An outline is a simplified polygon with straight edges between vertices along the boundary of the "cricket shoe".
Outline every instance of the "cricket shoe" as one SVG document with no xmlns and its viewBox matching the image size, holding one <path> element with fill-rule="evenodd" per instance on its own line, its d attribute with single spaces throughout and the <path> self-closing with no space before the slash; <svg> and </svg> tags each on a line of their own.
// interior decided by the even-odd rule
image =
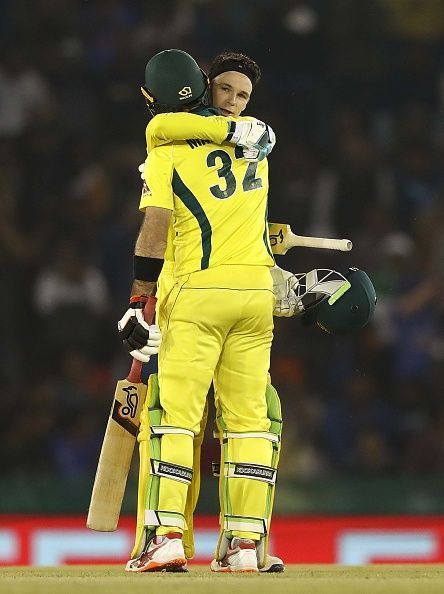
<svg viewBox="0 0 444 594">
<path fill-rule="evenodd" d="M 254 540 L 235 537 L 231 539 L 226 555 L 221 561 L 213 560 L 210 566 L 212 572 L 232 572 L 245 573 L 258 572 L 256 550 L 256 546 Z"/>
<path fill-rule="evenodd" d="M 279 573 L 284 572 L 285 568 L 284 562 L 280 558 L 271 555 L 267 555 L 265 566 L 258 570 L 261 573 Z"/>
<path fill-rule="evenodd" d="M 179 533 L 170 533 L 163 536 L 157 536 L 153 535 L 153 538 L 149 540 L 143 552 L 137 557 L 128 561 L 125 570 L 128 572 L 187 572 L 187 563 L 182 542 L 182 535 Z"/>
</svg>

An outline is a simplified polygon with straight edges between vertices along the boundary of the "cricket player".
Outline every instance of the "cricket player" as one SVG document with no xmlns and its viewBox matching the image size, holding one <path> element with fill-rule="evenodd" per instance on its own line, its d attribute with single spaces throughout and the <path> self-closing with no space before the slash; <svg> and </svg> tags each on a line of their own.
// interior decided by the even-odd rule
<svg viewBox="0 0 444 594">
<path fill-rule="evenodd" d="M 274 264 L 268 241 L 266 211 L 268 181 L 266 160 L 245 162 L 244 153 L 231 146 L 216 147 L 208 140 L 231 140 L 258 154 L 271 139 L 271 133 L 261 122 L 220 123 L 219 137 L 213 131 L 198 142 L 195 138 L 159 145 L 156 124 L 147 128 L 148 157 L 144 174 L 149 189 L 140 204 L 147 211 L 136 246 L 135 265 L 136 276 L 132 300 L 135 308 L 140 302 L 139 295 L 152 293 L 161 268 L 172 211 L 174 215 L 175 284 L 166 301 L 164 341 L 160 351 L 159 379 L 160 391 L 150 404 L 151 466 L 146 497 L 145 525 L 151 531 L 141 555 L 132 561 L 130 571 L 185 567 L 186 561 L 181 538 L 187 524 L 184 513 L 188 488 L 193 476 L 193 438 L 199 432 L 208 388 L 214 375 L 220 410 L 218 425 L 223 436 L 224 452 L 221 468 L 222 532 L 212 569 L 216 571 L 255 571 L 265 561 L 267 528 L 276 474 L 276 444 L 279 440 L 280 419 L 271 418 L 266 393 L 274 298 L 269 270 Z M 171 50 L 157 55 L 146 65 L 147 96 L 156 111 L 177 110 L 201 100 L 206 91 L 201 72 L 194 60 L 183 52 Z M 172 101 L 167 94 L 161 103 L 152 88 L 160 81 L 165 86 L 165 73 L 174 75 L 182 83 Z M 138 323 L 121 328 L 133 351 L 142 328 L 149 336 L 149 331 Z"/>
<path fill-rule="evenodd" d="M 249 57 L 239 53 L 228 52 L 217 55 L 210 68 L 209 75 L 211 97 L 210 104 L 225 116 L 238 118 L 245 109 L 251 96 L 252 91 L 259 81 L 261 73 L 258 65 Z M 188 490 L 185 514 L 187 528 L 184 532 L 183 541 L 187 558 L 192 558 L 194 554 L 194 542 L 192 526 L 193 515 L 200 489 L 200 454 L 207 418 L 207 405 L 202 419 L 200 433 L 194 437 L 193 478 Z M 175 283 L 174 268 L 174 231 L 172 221 L 169 228 L 168 238 L 163 267 L 157 283 L 157 322 L 162 330 L 166 321 L 164 313 L 167 298 Z M 136 557 L 141 550 L 144 533 L 144 498 L 147 476 L 141 475 L 136 541 L 132 557 Z M 181 128 L 183 118 L 170 115 L 168 122 L 158 124 L 158 128 L 165 139 L 170 134 L 171 139 L 186 140 L 186 131 Z M 266 563 L 259 571 L 264 572 L 280 572 L 284 570 L 284 563 L 278 558 L 267 554 Z M 142 424 L 142 430 L 139 437 L 140 445 L 141 468 L 145 467 L 145 458 L 149 458 L 145 442 L 144 422 Z M 270 384 L 266 389 L 274 393 L 274 399 L 280 416 L 280 406 L 278 395 Z M 251 149 L 243 148 L 244 155 L 252 160 L 256 155 Z M 144 181 L 143 194 L 148 190 Z M 197 128 L 192 131 L 198 134 L 202 131 Z M 212 466 L 217 469 L 220 464 L 216 463 Z M 144 163 L 139 169 L 143 173 Z M 215 397 L 217 402 L 217 391 Z"/>
</svg>

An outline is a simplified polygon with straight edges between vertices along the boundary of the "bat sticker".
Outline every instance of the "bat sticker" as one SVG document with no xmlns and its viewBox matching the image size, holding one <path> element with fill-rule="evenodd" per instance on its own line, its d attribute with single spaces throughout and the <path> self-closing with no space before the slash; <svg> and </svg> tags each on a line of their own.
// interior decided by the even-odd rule
<svg viewBox="0 0 444 594">
<path fill-rule="evenodd" d="M 122 405 L 119 411 L 120 416 L 125 417 L 135 418 L 137 410 L 138 402 L 138 395 L 136 386 L 129 386 L 122 389 L 126 392 L 126 405 Z"/>
<path fill-rule="evenodd" d="M 271 248 L 279 244 L 282 244 L 284 239 L 283 233 L 282 229 L 281 229 L 278 234 L 272 235 L 269 236 Z"/>
<path fill-rule="evenodd" d="M 135 437 L 137 436 L 139 428 L 134 424 L 130 421 L 128 417 L 124 417 L 120 414 L 121 404 L 118 400 L 114 400 L 111 416 L 113 420 L 129 433 Z"/>
</svg>

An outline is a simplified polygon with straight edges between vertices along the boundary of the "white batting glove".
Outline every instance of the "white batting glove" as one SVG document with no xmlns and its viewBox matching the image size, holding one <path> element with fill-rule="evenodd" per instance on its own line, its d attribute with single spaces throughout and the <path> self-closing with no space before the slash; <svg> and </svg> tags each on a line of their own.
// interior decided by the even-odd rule
<svg viewBox="0 0 444 594">
<path fill-rule="evenodd" d="M 274 132 L 270 126 L 259 120 L 246 121 L 236 122 L 235 126 L 235 130 L 231 138 L 230 143 L 244 147 L 244 156 L 247 160 L 254 161 L 259 161 L 265 158 L 272 150 L 276 142 L 276 137 Z"/>
<path fill-rule="evenodd" d="M 257 162 L 261 161 L 268 156 L 272 149 L 273 148 L 268 145 L 260 149 L 243 147 L 243 156 L 247 161 L 252 162 Z"/>
<path fill-rule="evenodd" d="M 296 277 L 293 273 L 286 271 L 276 265 L 270 270 L 273 280 L 273 291 L 276 300 L 273 315 L 277 317 L 290 317 L 301 314 L 304 309 L 299 299 L 296 295 L 295 290 L 299 283 Z"/>
<path fill-rule="evenodd" d="M 141 177 L 142 181 L 145 181 L 144 175 L 145 161 L 138 166 L 138 170 L 140 174 L 140 179 Z"/>
<path fill-rule="evenodd" d="M 261 161 L 269 155 L 273 149 L 276 143 L 276 137 L 274 132 L 271 127 L 267 125 L 268 136 L 268 140 L 263 147 L 259 149 L 251 148 L 243 148 L 244 158 L 248 161 Z"/>
<path fill-rule="evenodd" d="M 252 147 L 258 143 L 267 132 L 267 125 L 263 122 L 256 119 L 251 120 L 235 122 L 235 129 L 232 135 L 230 142 L 241 146 Z"/>
<path fill-rule="evenodd" d="M 144 301 L 138 301 L 130 304 L 129 308 L 118 323 L 118 329 L 124 345 L 130 353 L 132 357 L 144 363 L 148 363 L 150 356 L 158 353 L 161 342 L 161 333 L 159 327 L 155 324 L 150 325 L 144 320 L 143 315 Z"/>
</svg>

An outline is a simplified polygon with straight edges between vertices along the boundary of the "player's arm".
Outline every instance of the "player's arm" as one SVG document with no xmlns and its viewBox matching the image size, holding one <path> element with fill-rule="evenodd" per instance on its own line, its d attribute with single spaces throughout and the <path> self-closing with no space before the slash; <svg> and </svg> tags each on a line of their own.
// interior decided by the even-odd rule
<svg viewBox="0 0 444 594">
<path fill-rule="evenodd" d="M 229 119 L 222 116 L 212 116 L 206 117 L 191 113 L 185 112 L 178 112 L 174 113 L 169 113 L 159 114 L 152 118 L 147 127 L 146 132 L 147 147 L 149 149 L 162 143 L 178 140 L 185 140 L 190 138 L 210 141 L 216 144 L 222 144 L 229 136 L 231 124 L 235 125 L 235 121 L 233 118 Z"/>
<path fill-rule="evenodd" d="M 150 152 L 145 169 L 148 190 L 142 195 L 140 207 L 144 212 L 144 218 L 136 242 L 134 254 L 134 278 L 131 291 L 130 306 L 118 324 L 119 331 L 125 347 L 131 352 L 132 356 L 144 362 L 152 354 L 158 350 L 160 343 L 160 332 L 157 326 L 149 326 L 143 319 L 143 309 L 148 298 L 155 295 L 157 282 L 163 264 L 163 260 L 167 242 L 168 232 L 173 206 L 173 193 L 171 185 L 172 171 L 171 149 L 167 147 L 160 147 Z"/>
<path fill-rule="evenodd" d="M 145 163 L 144 175 L 145 187 L 138 208 L 144 212 L 144 218 L 136 241 L 134 258 L 134 280 L 132 290 L 132 296 L 141 294 L 154 295 L 157 281 L 163 262 L 168 236 L 168 231 L 174 206 L 174 197 L 172 187 L 173 164 L 172 157 L 172 148 L 168 146 L 162 146 L 151 150 Z"/>
<path fill-rule="evenodd" d="M 185 140 L 190 138 L 210 141 L 219 145 L 225 142 L 241 146 L 248 150 L 258 151 L 251 160 L 260 160 L 270 153 L 275 143 L 275 135 L 270 126 L 254 118 L 227 118 L 223 116 L 211 116 L 207 117 L 187 112 L 157 114 L 149 123 L 146 130 L 146 139 L 148 152 L 153 148 L 165 143 L 177 140 Z"/>
<path fill-rule="evenodd" d="M 171 210 L 165 208 L 154 206 L 146 206 L 144 214 L 144 218 L 138 236 L 135 247 L 134 260 L 134 270 L 135 276 L 131 291 L 131 297 L 139 295 L 146 295 L 150 296 L 155 294 L 157 280 L 163 265 L 163 261 L 166 248 L 168 233 L 171 217 Z M 147 270 L 149 260 L 153 271 Z M 144 264 L 147 271 L 144 272 Z"/>
</svg>

